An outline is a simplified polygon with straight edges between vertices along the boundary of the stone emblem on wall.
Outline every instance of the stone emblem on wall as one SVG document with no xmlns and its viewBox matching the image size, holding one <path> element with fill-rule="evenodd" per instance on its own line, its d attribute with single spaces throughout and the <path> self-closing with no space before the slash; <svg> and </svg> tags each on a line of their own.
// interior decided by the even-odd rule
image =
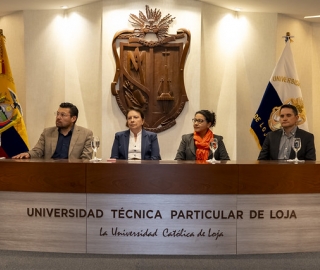
<svg viewBox="0 0 320 270">
<path fill-rule="evenodd" d="M 144 112 L 145 116 L 144 129 L 155 132 L 161 132 L 175 125 L 175 120 L 183 110 L 185 104 L 188 100 L 185 89 L 184 82 L 184 68 L 186 59 L 190 44 L 191 36 L 189 31 L 182 28 L 178 30 L 176 34 L 168 34 L 169 25 L 176 19 L 169 14 L 163 17 L 159 9 L 151 9 L 146 5 L 146 14 L 139 10 L 139 17 L 131 13 L 129 21 L 134 28 L 133 30 L 124 30 L 120 31 L 115 34 L 112 42 L 112 46 L 116 64 L 116 72 L 111 87 L 112 94 L 115 96 L 119 107 L 125 116 L 129 108 L 139 108 Z"/>
</svg>

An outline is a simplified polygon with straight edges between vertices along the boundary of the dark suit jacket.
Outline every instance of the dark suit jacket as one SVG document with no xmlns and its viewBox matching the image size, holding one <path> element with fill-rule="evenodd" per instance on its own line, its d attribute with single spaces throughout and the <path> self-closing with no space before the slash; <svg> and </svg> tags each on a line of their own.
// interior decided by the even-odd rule
<svg viewBox="0 0 320 270">
<path fill-rule="evenodd" d="M 141 160 L 161 160 L 158 141 L 156 133 L 150 132 L 142 129 L 141 140 Z M 114 142 L 112 147 L 111 158 L 120 159 L 128 159 L 128 153 L 130 133 L 130 129 L 125 131 L 115 133 L 115 137 Z"/>
<path fill-rule="evenodd" d="M 281 129 L 268 133 L 264 141 L 261 151 L 259 155 L 258 160 L 277 160 L 278 158 L 279 149 L 281 137 L 283 133 L 282 129 Z M 298 159 L 305 160 L 316 160 L 316 155 L 315 151 L 314 138 L 313 134 L 310 133 L 301 129 L 297 128 L 295 136 L 297 138 L 301 138 L 301 148 L 298 153 Z M 295 159 L 295 153 L 292 148 L 290 154 L 290 159 Z"/>
<path fill-rule="evenodd" d="M 196 148 L 195 143 L 193 137 L 193 133 L 189 134 L 187 134 L 182 136 L 182 140 L 176 155 L 175 160 L 196 160 Z M 215 152 L 214 156 L 216 160 L 230 160 L 223 141 L 223 137 L 218 135 L 214 134 L 214 137 L 218 139 L 218 148 Z M 213 155 L 212 154 L 211 150 L 210 149 L 209 159 L 211 159 Z"/>
<path fill-rule="evenodd" d="M 71 139 L 69 148 L 68 157 L 70 159 L 91 159 L 92 157 L 91 139 L 93 134 L 91 130 L 85 128 L 80 126 L 74 125 Z M 29 151 L 31 158 L 41 158 L 50 159 L 54 153 L 56 148 L 59 134 L 58 127 L 51 127 L 49 128 L 45 128 L 40 137 L 37 143 L 33 149 Z"/>
</svg>

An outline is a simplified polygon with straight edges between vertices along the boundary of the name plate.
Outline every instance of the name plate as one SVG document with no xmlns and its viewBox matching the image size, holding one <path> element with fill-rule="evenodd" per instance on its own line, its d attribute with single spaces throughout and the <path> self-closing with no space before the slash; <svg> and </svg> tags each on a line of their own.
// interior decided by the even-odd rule
<svg viewBox="0 0 320 270">
<path fill-rule="evenodd" d="M 220 254 L 242 254 L 265 253 L 301 252 L 320 251 L 319 211 L 320 198 L 319 194 L 276 195 L 151 195 L 105 194 L 78 194 L 6 192 L 0 192 L 0 249 L 76 253 L 119 254 L 215 255 Z"/>
<path fill-rule="evenodd" d="M 87 199 L 89 208 L 103 208 L 104 216 L 98 219 L 88 219 L 88 253 L 128 254 L 236 254 L 236 225 L 237 221 L 236 196 L 232 195 L 219 195 L 215 196 L 209 195 L 118 195 L 88 194 Z"/>
</svg>

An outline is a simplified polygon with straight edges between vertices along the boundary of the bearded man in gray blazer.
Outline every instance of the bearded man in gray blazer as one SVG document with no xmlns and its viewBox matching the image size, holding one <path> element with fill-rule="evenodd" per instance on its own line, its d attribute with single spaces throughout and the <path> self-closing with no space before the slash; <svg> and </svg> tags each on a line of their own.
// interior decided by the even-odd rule
<svg viewBox="0 0 320 270">
<path fill-rule="evenodd" d="M 301 138 L 301 148 L 298 152 L 298 160 L 316 160 L 316 155 L 314 141 L 314 135 L 308 132 L 298 128 L 296 124 L 299 118 L 298 111 L 296 107 L 290 104 L 286 104 L 281 106 L 280 111 L 280 121 L 282 129 L 274 131 L 268 133 L 264 141 L 261 151 L 259 155 L 258 160 L 286 160 L 295 158 L 295 153 L 292 147 L 292 143 L 294 138 Z"/>
<path fill-rule="evenodd" d="M 56 113 L 56 126 L 54 127 L 45 128 L 34 148 L 28 152 L 22 153 L 12 157 L 15 159 L 30 158 L 61 159 L 91 159 L 92 155 L 91 140 L 93 134 L 91 130 L 75 125 L 78 117 L 78 110 L 76 106 L 70 103 L 61 103 L 57 112 Z"/>
</svg>

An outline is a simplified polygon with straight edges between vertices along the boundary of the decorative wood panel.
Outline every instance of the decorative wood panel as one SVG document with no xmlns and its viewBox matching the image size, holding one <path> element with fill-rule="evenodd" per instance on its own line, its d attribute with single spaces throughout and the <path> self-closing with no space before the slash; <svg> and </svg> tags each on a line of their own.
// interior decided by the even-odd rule
<svg viewBox="0 0 320 270">
<path fill-rule="evenodd" d="M 114 78 L 111 84 L 111 92 L 115 97 L 121 111 L 125 116 L 130 108 L 136 108 L 142 110 L 145 116 L 144 129 L 155 132 L 161 132 L 170 128 L 177 123 L 175 119 L 179 116 L 188 100 L 184 83 L 184 67 L 191 40 L 191 34 L 189 30 L 182 28 L 178 29 L 177 34 L 169 34 L 168 32 L 170 25 L 175 19 L 172 15 L 168 14 L 163 17 L 161 12 L 158 8 L 152 9 L 147 4 L 145 16 L 141 10 L 138 16 L 131 13 L 129 21 L 134 28 L 130 30 L 121 30 L 116 33 L 113 38 L 112 45 L 113 53 L 115 58 L 116 70 Z"/>
<path fill-rule="evenodd" d="M 163 164 L 159 161 L 132 163 L 125 161 L 121 162 L 117 161 L 116 163 L 87 164 L 87 193 L 108 193 L 131 194 L 236 194 L 238 191 L 238 165 L 234 164 L 203 164 L 199 165 L 194 162 L 190 163 L 186 162 L 181 163 L 177 162 Z"/>
<path fill-rule="evenodd" d="M 313 161 L 308 161 L 304 163 L 296 164 L 275 161 L 273 162 L 265 161 L 258 164 L 239 164 L 239 194 L 281 194 L 316 193 L 320 193 L 320 165 Z"/>
<path fill-rule="evenodd" d="M 85 165 L 78 160 L 77 162 L 67 161 L 51 161 L 35 160 L 0 160 L 0 166 L 1 170 L 0 177 L 0 191 L 15 191 L 38 192 L 81 193 L 85 193 Z"/>
</svg>

